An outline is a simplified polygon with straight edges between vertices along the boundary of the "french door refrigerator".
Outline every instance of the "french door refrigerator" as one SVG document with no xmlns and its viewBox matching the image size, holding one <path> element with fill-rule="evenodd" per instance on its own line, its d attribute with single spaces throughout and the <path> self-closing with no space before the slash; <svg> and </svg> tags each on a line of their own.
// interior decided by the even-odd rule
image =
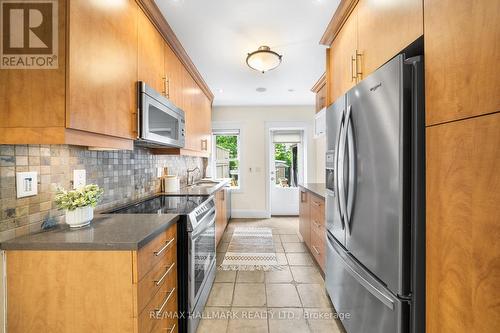
<svg viewBox="0 0 500 333">
<path fill-rule="evenodd" d="M 336 101 L 327 111 L 327 127 L 326 186 L 327 244 L 326 289 L 337 312 L 342 314 L 342 322 L 348 333 L 396 333 L 408 332 L 421 333 L 425 331 L 425 228 L 425 138 L 423 79 L 423 65 L 421 56 L 405 59 L 405 54 L 400 54 L 359 83 Z"/>
</svg>

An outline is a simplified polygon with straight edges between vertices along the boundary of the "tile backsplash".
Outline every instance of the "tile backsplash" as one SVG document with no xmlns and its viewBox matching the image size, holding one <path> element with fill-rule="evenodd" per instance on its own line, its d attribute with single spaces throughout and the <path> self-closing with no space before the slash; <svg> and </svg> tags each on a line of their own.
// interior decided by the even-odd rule
<svg viewBox="0 0 500 333">
<path fill-rule="evenodd" d="M 85 147 L 62 145 L 0 145 L 0 241 L 40 230 L 41 224 L 49 219 L 59 223 L 64 222 L 64 212 L 57 210 L 53 202 L 54 191 L 58 185 L 69 190 L 72 186 L 73 169 L 86 169 L 86 184 L 97 184 L 104 188 L 104 196 L 97 209 L 106 209 L 148 196 L 158 192 L 160 188 L 160 182 L 156 175 L 156 167 L 168 167 L 170 174 L 178 174 L 181 179 L 181 186 L 186 183 L 186 172 L 187 168 L 199 167 L 203 171 L 206 164 L 206 159 L 195 157 L 160 155 L 155 155 L 145 148 L 137 147 L 132 151 L 101 151 L 89 150 Z M 16 172 L 36 171 L 38 175 L 38 196 L 16 199 Z"/>
</svg>

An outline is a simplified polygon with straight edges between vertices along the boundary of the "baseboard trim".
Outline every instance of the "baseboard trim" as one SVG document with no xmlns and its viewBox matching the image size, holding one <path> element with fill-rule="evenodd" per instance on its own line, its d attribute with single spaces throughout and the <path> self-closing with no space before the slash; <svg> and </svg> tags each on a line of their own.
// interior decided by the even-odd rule
<svg viewBox="0 0 500 333">
<path fill-rule="evenodd" d="M 246 210 L 235 209 L 231 210 L 231 218 L 270 218 L 271 216 L 268 211 L 262 210 Z"/>
</svg>

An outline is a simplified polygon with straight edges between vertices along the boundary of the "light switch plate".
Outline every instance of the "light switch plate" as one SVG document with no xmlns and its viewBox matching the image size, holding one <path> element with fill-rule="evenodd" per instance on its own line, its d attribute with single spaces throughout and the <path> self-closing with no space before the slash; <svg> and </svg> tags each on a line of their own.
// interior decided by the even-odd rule
<svg viewBox="0 0 500 333">
<path fill-rule="evenodd" d="M 38 185 L 37 172 L 17 172 L 16 175 L 16 182 L 17 198 L 21 198 L 29 196 L 37 195 L 38 191 L 37 190 Z"/>
<path fill-rule="evenodd" d="M 79 170 L 74 170 L 73 173 L 73 188 L 75 189 L 80 188 L 86 185 L 86 171 L 85 169 L 81 169 Z"/>
</svg>

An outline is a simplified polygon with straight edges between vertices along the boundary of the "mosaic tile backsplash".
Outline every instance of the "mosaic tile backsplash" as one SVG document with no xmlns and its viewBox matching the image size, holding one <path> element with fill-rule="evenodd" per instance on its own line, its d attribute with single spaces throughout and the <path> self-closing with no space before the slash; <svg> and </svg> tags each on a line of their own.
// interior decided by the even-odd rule
<svg viewBox="0 0 500 333">
<path fill-rule="evenodd" d="M 206 159 L 195 157 L 160 155 L 151 154 L 147 148 L 135 147 L 134 151 L 99 151 L 89 150 L 83 147 L 62 145 L 0 145 L 0 242 L 15 237 L 40 230 L 42 223 L 48 220 L 59 223 L 64 223 L 64 212 L 56 209 L 53 199 L 56 187 L 61 186 L 67 189 L 72 188 L 73 169 L 86 169 L 86 184 L 97 184 L 105 189 L 102 200 L 96 209 L 101 210 L 107 209 L 133 201 L 160 192 L 160 182 L 156 175 L 156 167 L 168 167 L 170 174 L 178 174 L 181 180 L 181 186 L 186 184 L 186 169 L 197 167 L 203 170 L 207 163 Z M 15 173 L 25 171 L 38 171 L 38 195 L 19 199 L 16 198 L 16 186 Z M 203 177 L 195 173 L 195 177 Z"/>
</svg>

